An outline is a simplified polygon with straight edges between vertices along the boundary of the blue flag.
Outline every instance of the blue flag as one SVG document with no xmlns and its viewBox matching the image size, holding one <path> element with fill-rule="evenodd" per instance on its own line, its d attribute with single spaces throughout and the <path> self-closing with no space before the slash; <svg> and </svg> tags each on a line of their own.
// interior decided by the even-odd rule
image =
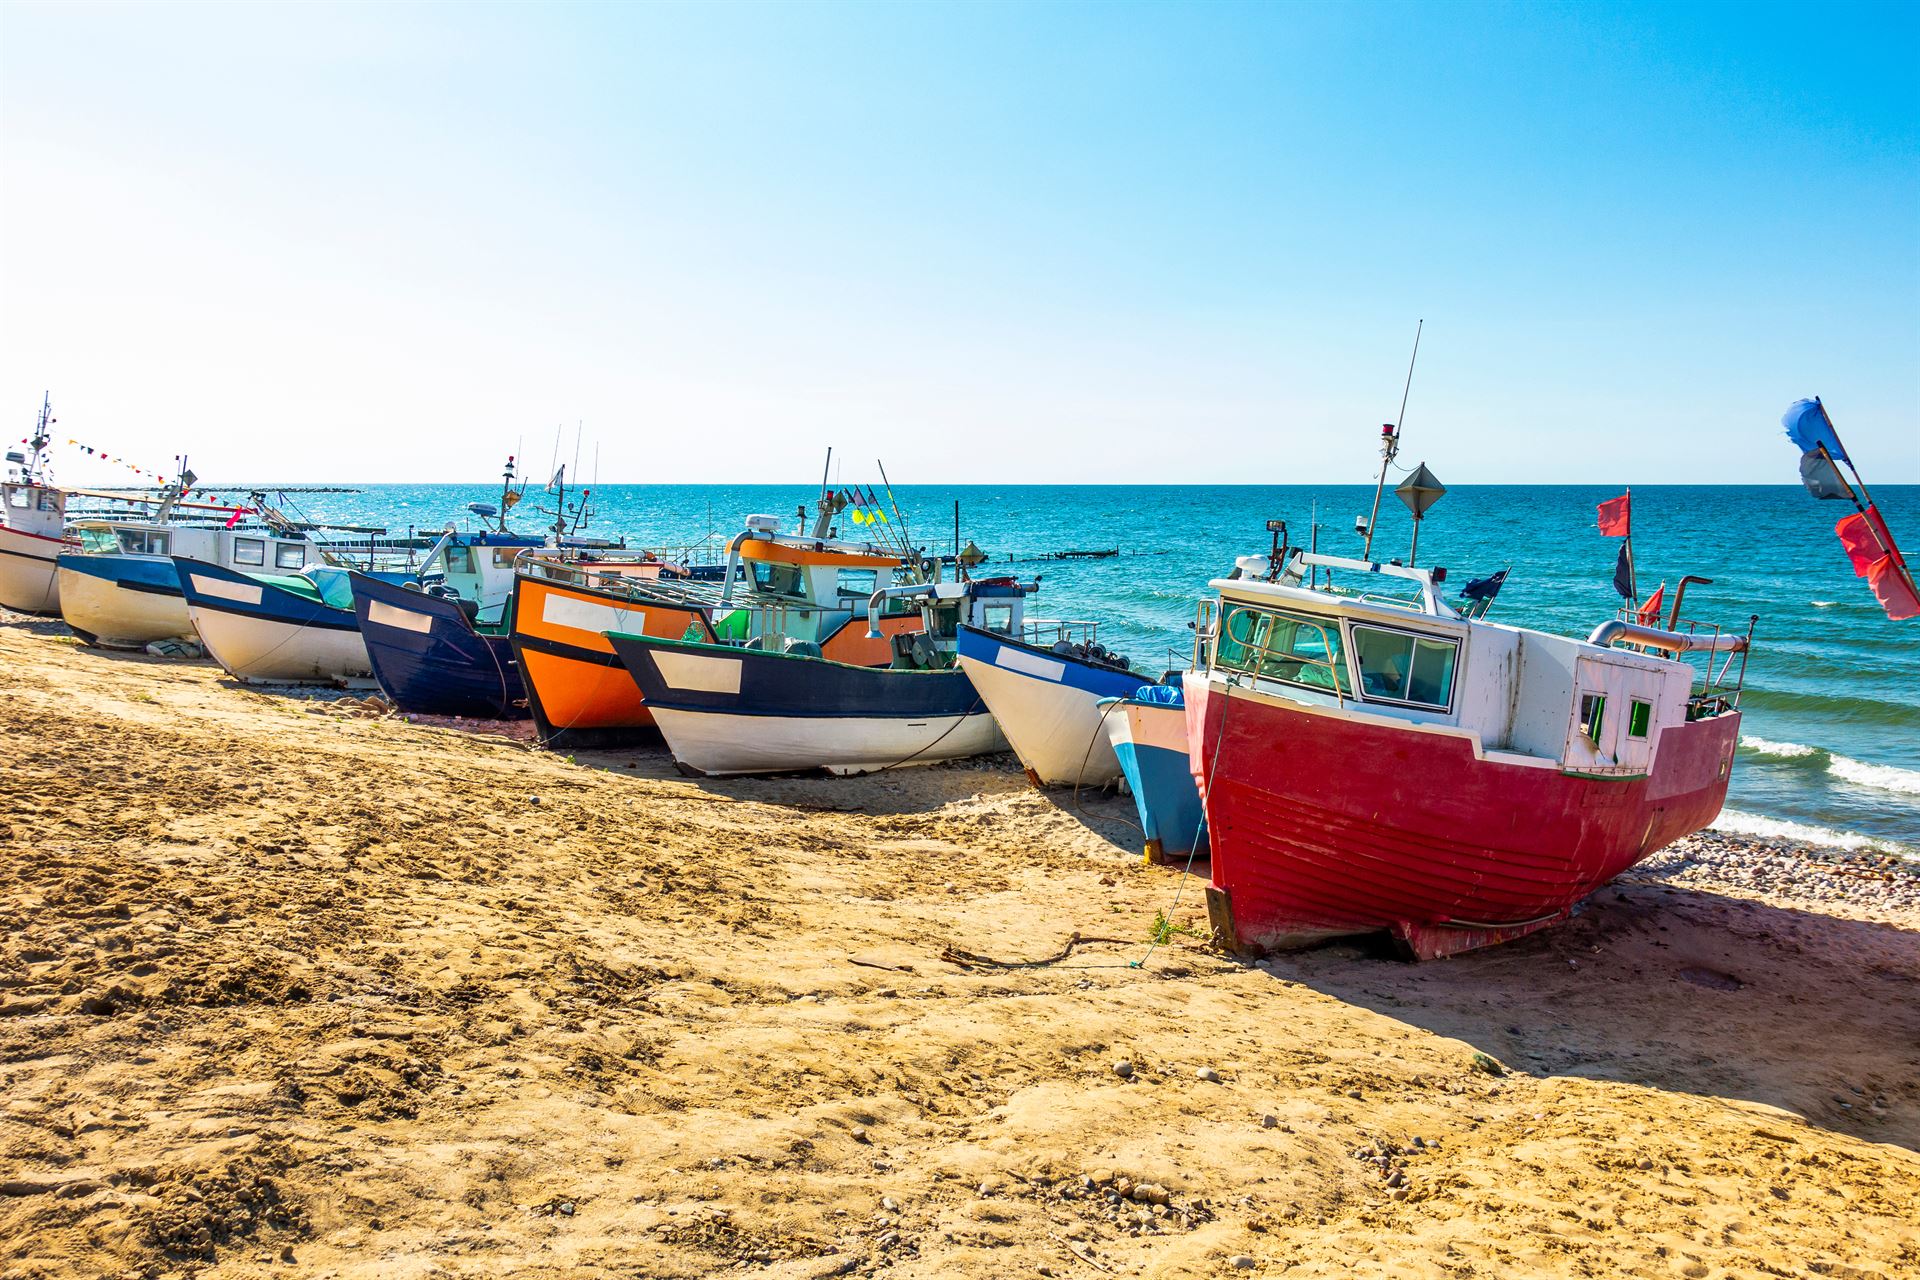
<svg viewBox="0 0 1920 1280">
<path fill-rule="evenodd" d="M 1783 417 L 1782 423 L 1786 433 L 1804 453 L 1813 453 L 1820 446 L 1824 446 L 1829 456 L 1836 460 L 1851 463 L 1839 440 L 1837 434 L 1818 397 L 1795 402 Z"/>
</svg>

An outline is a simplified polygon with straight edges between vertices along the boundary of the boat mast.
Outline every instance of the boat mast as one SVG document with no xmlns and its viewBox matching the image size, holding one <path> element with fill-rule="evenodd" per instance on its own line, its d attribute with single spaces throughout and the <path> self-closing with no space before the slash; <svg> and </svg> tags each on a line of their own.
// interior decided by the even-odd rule
<svg viewBox="0 0 1920 1280">
<path fill-rule="evenodd" d="M 1381 498 L 1388 469 L 1397 454 L 1399 439 L 1424 322 L 1422 318 L 1417 322 L 1416 336 L 1403 393 L 1403 400 L 1396 423 L 1382 425 L 1382 460 L 1371 511 L 1367 521 L 1364 559 L 1371 561 L 1371 546 Z"/>
<path fill-rule="evenodd" d="M 43 392 L 43 406 L 38 419 L 34 434 L 30 442 L 31 453 L 26 468 L 24 479 L 26 483 L 36 485 L 41 483 L 40 471 L 44 454 L 50 442 L 49 426 L 56 420 L 51 418 L 50 391 Z"/>
</svg>

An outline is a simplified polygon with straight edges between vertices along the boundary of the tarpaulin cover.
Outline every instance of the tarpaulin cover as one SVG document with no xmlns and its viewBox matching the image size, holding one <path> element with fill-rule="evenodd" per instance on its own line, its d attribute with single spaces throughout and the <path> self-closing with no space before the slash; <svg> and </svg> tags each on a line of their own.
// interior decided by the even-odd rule
<svg viewBox="0 0 1920 1280">
<path fill-rule="evenodd" d="M 1817 398 L 1796 401 L 1781 419 L 1786 433 L 1804 453 L 1813 452 L 1820 446 L 1824 445 L 1828 454 L 1837 460 L 1850 462 L 1824 409 Z"/>
<path fill-rule="evenodd" d="M 1132 697 L 1135 701 L 1174 706 L 1183 706 L 1185 702 L 1181 686 L 1168 684 L 1143 685 Z"/>
</svg>

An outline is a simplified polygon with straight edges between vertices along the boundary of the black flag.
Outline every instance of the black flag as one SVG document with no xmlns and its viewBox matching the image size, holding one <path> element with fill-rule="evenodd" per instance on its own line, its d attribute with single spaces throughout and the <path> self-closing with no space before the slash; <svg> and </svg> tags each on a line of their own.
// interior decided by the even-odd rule
<svg viewBox="0 0 1920 1280">
<path fill-rule="evenodd" d="M 1504 583 L 1508 570 L 1503 569 L 1485 578 L 1471 580 L 1459 593 L 1463 599 L 1475 601 L 1490 601 L 1497 595 Z"/>
<path fill-rule="evenodd" d="M 1809 492 L 1818 499 L 1847 499 L 1853 496 L 1849 487 L 1839 473 L 1832 460 L 1821 451 L 1816 449 L 1802 454 L 1799 466 L 1801 478 Z"/>
<path fill-rule="evenodd" d="M 1623 542 L 1616 564 L 1616 568 L 1613 577 L 1613 584 L 1620 595 L 1630 601 L 1634 599 L 1633 584 L 1633 571 L 1628 544 Z"/>
</svg>

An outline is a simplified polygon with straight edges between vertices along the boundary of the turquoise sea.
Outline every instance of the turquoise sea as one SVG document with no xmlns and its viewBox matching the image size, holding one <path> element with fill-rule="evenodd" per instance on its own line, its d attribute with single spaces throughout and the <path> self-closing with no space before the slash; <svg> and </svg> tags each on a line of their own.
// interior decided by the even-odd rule
<svg viewBox="0 0 1920 1280">
<path fill-rule="evenodd" d="M 1850 505 L 1812 500 L 1800 486 L 1643 486 L 1633 490 L 1635 549 L 1642 595 L 1691 573 L 1713 579 L 1688 591 L 1685 616 L 1739 630 L 1758 615 L 1743 707 L 1743 741 L 1722 826 L 1757 833 L 1795 833 L 1860 846 L 1883 841 L 1920 854 L 1920 620 L 1890 623 L 1852 570 L 1831 530 Z M 1024 576 L 1042 575 L 1036 615 L 1098 619 L 1102 640 L 1153 672 L 1187 661 L 1195 603 L 1238 556 L 1268 549 L 1267 519 L 1284 518 L 1298 541 L 1318 514 L 1322 550 L 1358 555 L 1354 520 L 1372 501 L 1371 486 L 1016 486 L 900 487 L 894 490 L 916 546 L 944 553 L 952 548 L 954 502 L 960 503 L 962 534 Z M 1459 486 L 1432 510 L 1421 532 L 1420 563 L 1448 567 L 1450 586 L 1512 566 L 1491 618 L 1565 634 L 1585 634 L 1621 603 L 1610 583 L 1619 542 L 1596 531 L 1595 505 L 1622 492 L 1618 486 Z M 680 545 L 736 531 L 750 512 L 792 516 L 818 494 L 813 486 L 607 485 L 593 489 L 590 533 L 650 545 Z M 294 501 L 312 519 L 383 525 L 395 531 L 442 526 L 472 501 L 498 502 L 498 486 L 481 485 L 372 485 L 357 493 L 300 495 Z M 1874 494 L 1895 533 L 1920 555 L 1920 485 L 1878 487 Z M 1376 551 L 1404 557 L 1411 529 L 1405 510 L 1390 493 L 1384 499 Z M 1116 559 L 1029 563 L 1045 551 L 1118 547 Z M 513 527 L 531 533 L 550 520 L 534 510 L 552 499 L 530 490 Z"/>
</svg>

